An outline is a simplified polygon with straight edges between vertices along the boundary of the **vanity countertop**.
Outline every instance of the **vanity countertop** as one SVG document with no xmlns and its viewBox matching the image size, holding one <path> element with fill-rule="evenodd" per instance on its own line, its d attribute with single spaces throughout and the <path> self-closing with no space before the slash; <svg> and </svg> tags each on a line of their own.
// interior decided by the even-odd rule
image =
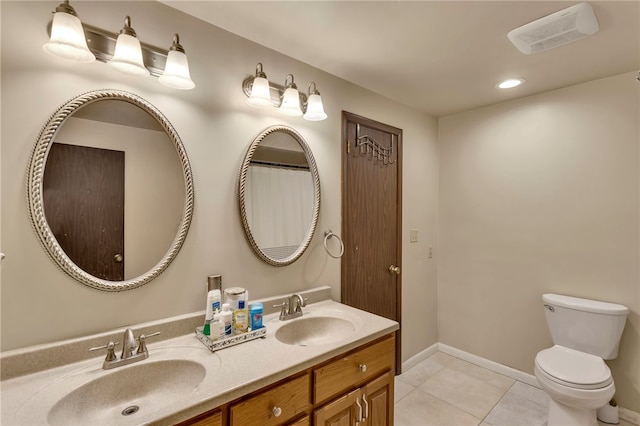
<svg viewBox="0 0 640 426">
<path fill-rule="evenodd" d="M 0 382 L 2 410 L 0 423 L 4 425 L 51 424 L 65 419 L 47 417 L 51 408 L 64 396 L 84 385 L 102 377 L 117 372 L 145 364 L 155 363 L 179 359 L 192 361 L 205 367 L 204 379 L 195 387 L 172 393 L 169 389 L 140 405 L 140 411 L 128 417 L 120 415 L 121 411 L 137 401 L 109 401 L 108 393 L 99 392 L 108 400 L 96 402 L 105 413 L 104 420 L 110 424 L 172 424 L 183 421 L 299 372 L 319 363 L 390 333 L 400 328 L 397 322 L 353 308 L 331 300 L 325 300 L 303 307 L 303 318 L 311 318 L 315 316 L 328 316 L 344 318 L 354 324 L 354 332 L 343 339 L 310 346 L 287 345 L 276 338 L 276 332 L 290 321 L 279 321 L 278 313 L 266 315 L 263 322 L 268 331 L 265 337 L 213 352 L 208 349 L 193 333 L 149 344 L 149 359 L 107 371 L 102 369 L 103 356 L 21 376 Z"/>
</svg>

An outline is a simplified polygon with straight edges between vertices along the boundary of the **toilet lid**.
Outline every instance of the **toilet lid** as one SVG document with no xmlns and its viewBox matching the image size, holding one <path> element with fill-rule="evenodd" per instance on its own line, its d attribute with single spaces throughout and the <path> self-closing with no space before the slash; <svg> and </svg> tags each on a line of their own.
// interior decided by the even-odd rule
<svg viewBox="0 0 640 426">
<path fill-rule="evenodd" d="M 551 380 L 569 387 L 585 389 L 595 389 L 604 387 L 608 385 L 612 382 L 612 378 L 611 373 L 608 367 L 601 358 L 593 355 L 556 345 L 551 348 L 540 351 L 536 357 L 536 362 L 542 371 Z"/>
</svg>

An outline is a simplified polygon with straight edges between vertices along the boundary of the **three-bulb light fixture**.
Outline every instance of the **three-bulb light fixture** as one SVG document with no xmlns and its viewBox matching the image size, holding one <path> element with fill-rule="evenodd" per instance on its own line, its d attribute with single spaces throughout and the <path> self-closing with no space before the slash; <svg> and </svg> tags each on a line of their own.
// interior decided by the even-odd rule
<svg viewBox="0 0 640 426">
<path fill-rule="evenodd" d="M 110 64 L 113 68 L 130 75 L 145 76 L 153 75 L 159 77 L 159 82 L 168 87 L 184 90 L 193 89 L 195 85 L 190 76 L 187 57 L 184 49 L 180 44 L 178 33 L 174 35 L 172 45 L 167 51 L 141 43 L 131 25 L 131 20 L 129 16 L 125 17 L 124 26 L 117 35 L 82 23 L 68 0 L 66 0 L 54 10 L 50 39 L 43 47 L 46 52 L 65 59 L 78 62 L 92 62 L 97 59 Z"/>
<path fill-rule="evenodd" d="M 284 115 L 291 116 L 298 116 L 302 115 L 304 119 L 311 121 L 320 121 L 326 119 L 327 115 L 324 111 L 321 97 L 314 81 L 310 83 L 308 89 L 308 95 L 298 92 L 292 73 L 286 76 L 284 86 L 277 85 L 269 81 L 263 70 L 261 63 L 257 63 L 255 76 L 246 78 L 243 82 L 243 90 L 247 98 L 247 104 L 256 108 L 266 108 L 277 107 L 277 111 Z M 272 95 L 271 91 L 275 92 L 275 100 Z"/>
</svg>

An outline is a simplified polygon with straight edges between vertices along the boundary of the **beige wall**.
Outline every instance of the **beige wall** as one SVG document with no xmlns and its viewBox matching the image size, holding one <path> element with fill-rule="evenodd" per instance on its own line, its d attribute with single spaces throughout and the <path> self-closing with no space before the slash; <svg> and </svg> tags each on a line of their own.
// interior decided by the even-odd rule
<svg viewBox="0 0 640 426">
<path fill-rule="evenodd" d="M 619 405 L 640 412 L 640 290 L 639 129 L 640 105 L 635 74 L 629 73 L 443 118 L 439 121 L 440 163 L 440 253 L 438 279 L 438 341 L 531 374 L 536 353 L 552 344 L 543 313 L 541 294 L 551 292 L 620 303 L 631 309 L 622 339 L 618 359 L 608 362 L 613 371 Z"/>
<path fill-rule="evenodd" d="M 334 299 L 340 298 L 340 262 L 326 255 L 322 243 L 324 229 L 341 230 L 341 109 L 404 129 L 404 172 L 403 235 L 408 236 L 409 228 L 420 228 L 420 242 L 411 244 L 403 237 L 403 359 L 407 359 L 436 342 L 436 261 L 426 259 L 426 247 L 437 244 L 437 189 L 438 169 L 437 120 L 256 44 L 182 14 L 157 2 L 75 2 L 74 7 L 85 23 L 114 31 L 121 27 L 124 14 L 130 14 L 137 34 L 147 44 L 169 47 L 174 32 L 178 32 L 189 57 L 192 77 L 197 85 L 195 90 L 182 92 L 163 87 L 154 77 L 143 79 L 122 75 L 103 63 L 71 64 L 48 55 L 41 49 L 47 38 L 46 25 L 59 1 L 39 2 L 1 2 L 2 35 L 1 222 L 1 250 L 7 254 L 1 270 L 1 350 L 6 350 L 90 334 L 122 326 L 202 310 L 205 304 L 206 275 L 222 273 L 224 286 L 240 285 L 249 289 L 252 299 L 330 284 Z M 162 111 L 179 133 L 191 162 L 195 188 L 195 207 L 192 225 L 180 255 L 160 277 L 138 289 L 120 293 L 106 293 L 90 289 L 71 280 L 53 264 L 39 244 L 28 218 L 24 184 L 29 157 L 40 130 L 51 114 L 67 100 L 86 91 L 109 88 L 126 90 L 141 96 Z M 293 265 L 277 268 L 260 261 L 245 240 L 237 210 L 235 186 L 244 153 L 255 136 L 266 127 L 276 124 L 291 125 L 305 137 L 318 163 L 322 194 L 318 231 L 305 255 Z M 247 107 L 241 87 L 242 80 L 253 73 L 259 60 L 272 80 L 283 81 L 286 73 L 293 73 L 301 89 L 313 80 L 321 92 L 329 118 L 321 122 L 309 122 Z M 27 38 L 24 43 L 15 43 L 15 33 Z"/>
</svg>

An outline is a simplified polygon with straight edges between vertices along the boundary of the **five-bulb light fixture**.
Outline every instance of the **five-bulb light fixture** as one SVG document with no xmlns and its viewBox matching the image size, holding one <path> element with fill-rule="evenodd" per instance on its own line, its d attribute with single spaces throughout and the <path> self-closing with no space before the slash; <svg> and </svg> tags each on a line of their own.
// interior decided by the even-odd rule
<svg viewBox="0 0 640 426">
<path fill-rule="evenodd" d="M 243 82 L 243 90 L 247 98 L 247 104 L 256 108 L 266 108 L 277 107 L 278 112 L 284 115 L 291 116 L 298 116 L 302 115 L 304 119 L 311 121 L 320 121 L 326 119 L 327 115 L 324 111 L 321 97 L 314 81 L 310 83 L 308 89 L 308 96 L 298 91 L 292 74 L 286 75 L 284 86 L 277 85 L 269 81 L 263 70 L 261 62 L 256 65 L 255 76 L 248 77 Z M 275 100 L 272 95 L 271 91 L 275 92 Z"/>
<path fill-rule="evenodd" d="M 174 35 L 172 45 L 167 52 L 161 49 L 141 43 L 131 25 L 131 20 L 129 16 L 125 17 L 124 26 L 117 35 L 98 28 L 87 25 L 83 25 L 72 6 L 66 0 L 55 9 L 51 30 L 50 40 L 43 46 L 45 51 L 55 56 L 78 62 L 92 62 L 97 59 L 110 64 L 114 68 L 120 71 L 131 75 L 146 76 L 153 75 L 159 77 L 159 82 L 168 87 L 184 90 L 193 89 L 195 85 L 190 76 L 188 63 L 184 48 L 180 44 L 178 33 Z"/>
</svg>

